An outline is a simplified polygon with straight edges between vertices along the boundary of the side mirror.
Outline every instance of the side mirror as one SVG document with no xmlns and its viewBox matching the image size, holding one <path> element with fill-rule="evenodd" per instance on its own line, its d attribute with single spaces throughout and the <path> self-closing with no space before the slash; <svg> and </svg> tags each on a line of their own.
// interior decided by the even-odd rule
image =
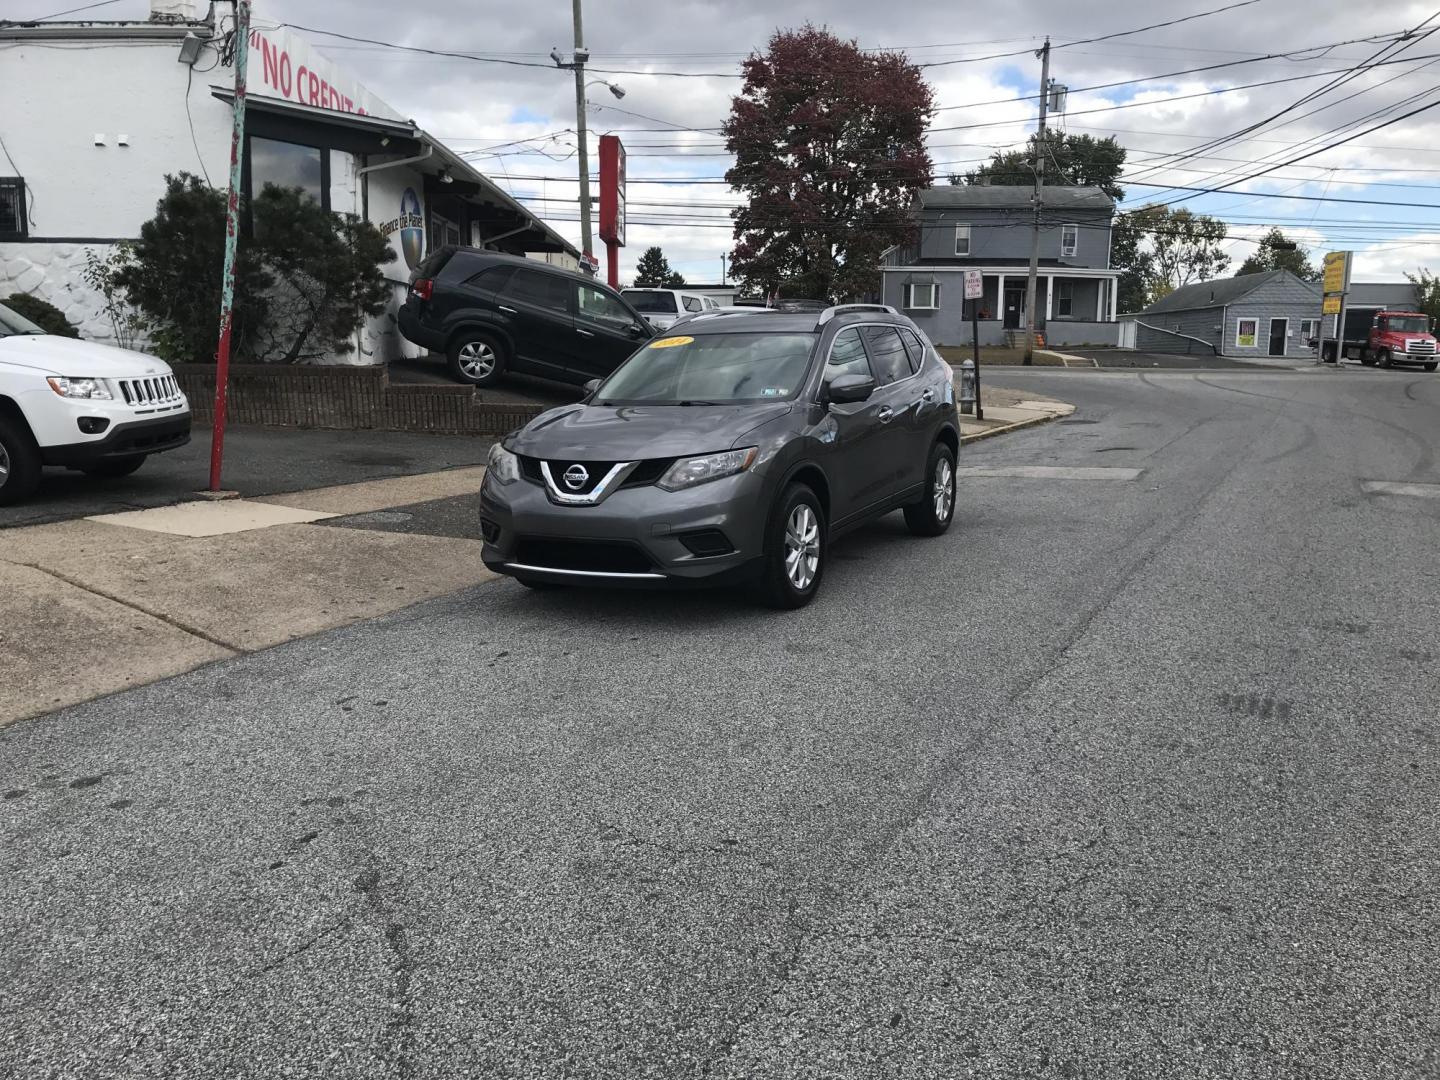
<svg viewBox="0 0 1440 1080">
<path fill-rule="evenodd" d="M 633 323 L 628 326 L 626 331 L 629 336 L 633 338 L 649 337 L 651 334 L 647 327 Z"/>
<path fill-rule="evenodd" d="M 827 385 L 824 397 L 825 401 L 830 404 L 858 403 L 867 400 L 877 387 L 875 381 L 870 375 L 856 374 L 840 375 Z"/>
<path fill-rule="evenodd" d="M 584 384 L 583 389 L 584 395 L 581 401 L 587 402 L 593 397 L 601 384 L 602 379 L 596 378 L 588 381 Z"/>
</svg>

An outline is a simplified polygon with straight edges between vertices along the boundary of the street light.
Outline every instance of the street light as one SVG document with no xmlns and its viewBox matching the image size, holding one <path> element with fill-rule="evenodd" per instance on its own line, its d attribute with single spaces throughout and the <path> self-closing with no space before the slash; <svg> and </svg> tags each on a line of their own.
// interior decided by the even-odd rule
<svg viewBox="0 0 1440 1080">
<path fill-rule="evenodd" d="M 587 88 L 592 85 L 600 84 L 606 86 L 617 100 L 623 99 L 626 93 L 623 87 L 617 83 L 601 79 L 595 79 L 590 81 L 586 84 Z"/>
</svg>

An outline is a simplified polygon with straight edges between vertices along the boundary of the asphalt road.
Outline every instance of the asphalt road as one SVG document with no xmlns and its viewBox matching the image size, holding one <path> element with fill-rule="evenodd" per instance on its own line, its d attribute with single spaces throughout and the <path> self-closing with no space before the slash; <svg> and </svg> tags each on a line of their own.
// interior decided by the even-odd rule
<svg viewBox="0 0 1440 1080">
<path fill-rule="evenodd" d="M 249 497 L 385 478 L 484 463 L 491 441 L 463 436 L 439 436 L 398 432 L 302 430 L 277 428 L 236 427 L 226 431 L 223 486 Z M 190 443 L 175 451 L 150 456 L 136 473 L 122 479 L 91 477 L 77 471 L 45 468 L 39 492 L 22 504 L 0 508 L 0 529 L 172 504 L 208 487 L 211 442 L 209 426 L 196 426 Z"/>
<path fill-rule="evenodd" d="M 1365 480 L 1436 484 L 1440 379 L 1396 372 L 1118 373 L 1034 370 L 1006 379 L 1078 404 L 1073 419 L 967 447 L 962 466 L 1142 469 L 1135 480 L 967 476 L 956 529 L 937 541 L 910 538 L 894 516 L 836 545 L 822 596 L 805 611 L 777 616 L 727 595 L 530 592 L 507 581 L 0 730 L 0 1076 L 782 1078 L 1411 1078 L 1440 1076 L 1440 661 L 1440 499 L 1365 493 Z"/>
</svg>

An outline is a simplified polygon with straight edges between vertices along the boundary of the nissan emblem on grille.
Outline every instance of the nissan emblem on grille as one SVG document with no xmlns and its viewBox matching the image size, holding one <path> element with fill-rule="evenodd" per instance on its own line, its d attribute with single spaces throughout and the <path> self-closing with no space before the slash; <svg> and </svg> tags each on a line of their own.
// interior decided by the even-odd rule
<svg viewBox="0 0 1440 1080">
<path fill-rule="evenodd" d="M 584 487 L 589 478 L 588 471 L 581 465 L 577 463 L 570 466 L 563 474 L 562 478 L 567 487 L 574 491 L 578 491 Z"/>
</svg>

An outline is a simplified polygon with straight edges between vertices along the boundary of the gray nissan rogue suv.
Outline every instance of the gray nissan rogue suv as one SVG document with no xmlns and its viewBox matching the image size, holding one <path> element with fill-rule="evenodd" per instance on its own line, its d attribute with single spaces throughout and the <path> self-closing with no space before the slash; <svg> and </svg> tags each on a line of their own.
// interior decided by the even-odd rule
<svg viewBox="0 0 1440 1080">
<path fill-rule="evenodd" d="M 535 588 L 559 584 L 641 585 L 753 583 L 767 603 L 786 609 L 810 602 L 824 577 L 829 542 L 842 532 L 899 507 L 913 532 L 931 537 L 947 531 L 955 509 L 955 463 L 960 440 L 950 368 L 914 324 L 890 307 L 847 304 L 817 313 L 713 313 L 693 316 L 639 349 L 605 380 L 591 383 L 584 401 L 546 412 L 493 447 L 481 493 L 482 556 L 487 566 Z"/>
</svg>

